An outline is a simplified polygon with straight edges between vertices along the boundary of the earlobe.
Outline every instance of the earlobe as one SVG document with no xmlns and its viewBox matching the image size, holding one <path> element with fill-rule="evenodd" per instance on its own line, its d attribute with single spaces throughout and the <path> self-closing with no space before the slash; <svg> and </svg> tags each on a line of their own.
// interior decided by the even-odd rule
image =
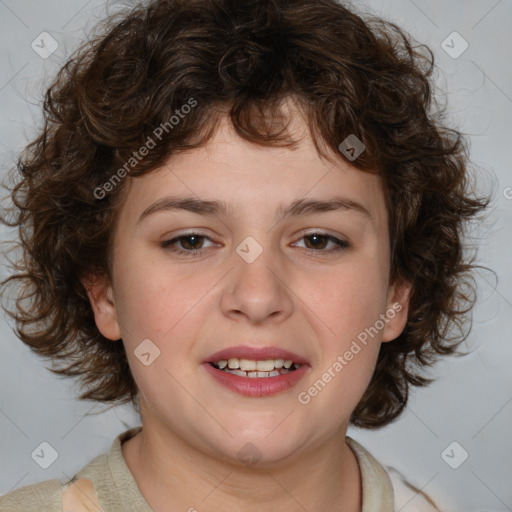
<svg viewBox="0 0 512 512">
<path fill-rule="evenodd" d="M 107 338 L 113 340 L 117 340 L 121 338 L 121 333 L 117 317 L 117 312 L 114 299 L 113 289 L 108 276 L 97 274 L 89 274 L 81 280 L 83 285 L 87 293 L 94 315 L 96 324 L 100 332 Z"/>
<path fill-rule="evenodd" d="M 406 325 L 408 317 L 410 297 L 412 289 L 412 284 L 406 281 L 398 281 L 391 286 L 389 291 L 387 308 L 385 313 L 386 321 L 382 336 L 382 342 L 388 342 L 394 340 L 401 334 Z"/>
</svg>

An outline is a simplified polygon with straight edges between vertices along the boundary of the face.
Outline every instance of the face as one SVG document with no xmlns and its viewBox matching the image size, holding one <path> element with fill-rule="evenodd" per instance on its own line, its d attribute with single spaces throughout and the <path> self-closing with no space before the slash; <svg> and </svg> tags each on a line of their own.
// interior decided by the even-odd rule
<svg viewBox="0 0 512 512">
<path fill-rule="evenodd" d="M 112 283 L 99 280 L 89 291 L 98 327 L 106 338 L 122 340 L 140 393 L 144 429 L 154 428 L 181 438 L 196 449 L 217 458 L 237 461 L 250 442 L 255 446 L 262 463 L 276 464 L 318 448 L 321 444 L 345 434 L 349 418 L 368 385 L 375 366 L 380 345 L 397 337 L 407 321 L 406 286 L 389 286 L 389 237 L 382 184 L 378 175 L 361 172 L 340 157 L 333 163 L 319 157 L 300 117 L 293 118 L 292 133 L 303 137 L 297 149 L 261 147 L 239 138 L 225 120 L 206 146 L 172 156 L 162 168 L 131 180 L 119 215 L 114 241 Z"/>
</svg>

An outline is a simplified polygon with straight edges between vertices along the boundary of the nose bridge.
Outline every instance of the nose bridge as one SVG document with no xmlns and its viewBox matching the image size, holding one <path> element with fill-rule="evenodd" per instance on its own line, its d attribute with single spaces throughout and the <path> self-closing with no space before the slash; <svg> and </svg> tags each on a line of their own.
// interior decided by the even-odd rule
<svg viewBox="0 0 512 512">
<path fill-rule="evenodd" d="M 246 237 L 236 248 L 233 256 L 235 268 L 230 277 L 230 283 L 223 296 L 223 305 L 224 313 L 230 315 L 244 315 L 254 322 L 261 322 L 270 317 L 275 318 L 287 317 L 291 313 L 293 304 L 290 295 L 279 274 L 280 260 L 277 249 L 271 246 L 272 238 L 267 232 L 260 235 Z M 257 240 L 256 236 L 260 239 L 261 243 Z"/>
</svg>

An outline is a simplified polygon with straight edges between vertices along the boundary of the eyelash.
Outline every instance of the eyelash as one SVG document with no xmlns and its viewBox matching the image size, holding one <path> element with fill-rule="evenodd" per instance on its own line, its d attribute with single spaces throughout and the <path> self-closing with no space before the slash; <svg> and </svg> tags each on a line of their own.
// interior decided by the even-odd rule
<svg viewBox="0 0 512 512">
<path fill-rule="evenodd" d="M 311 232 L 303 235 L 300 239 L 316 236 L 325 237 L 329 243 L 329 241 L 335 243 L 338 247 L 329 250 L 321 249 L 312 249 L 306 248 L 307 252 L 322 256 L 326 253 L 335 253 L 346 250 L 352 246 L 347 241 L 341 240 L 329 234 L 320 232 Z M 163 241 L 161 245 L 162 248 L 167 249 L 179 255 L 200 256 L 205 249 L 186 250 L 173 247 L 171 247 L 181 240 L 195 236 L 210 240 L 210 238 L 199 233 L 189 233 L 187 234 L 181 235 L 170 240 Z"/>
</svg>

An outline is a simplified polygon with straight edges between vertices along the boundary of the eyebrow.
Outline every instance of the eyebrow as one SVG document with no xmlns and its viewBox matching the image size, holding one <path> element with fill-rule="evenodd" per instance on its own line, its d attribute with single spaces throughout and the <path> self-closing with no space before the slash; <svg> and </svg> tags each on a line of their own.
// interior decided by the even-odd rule
<svg viewBox="0 0 512 512">
<path fill-rule="evenodd" d="M 232 210 L 225 202 L 214 200 L 204 200 L 191 197 L 164 197 L 153 203 L 144 210 L 137 221 L 138 224 L 144 219 L 156 213 L 170 211 L 187 211 L 203 215 L 213 216 L 220 215 L 228 215 Z M 287 217 L 334 211 L 353 211 L 364 215 L 370 220 L 372 220 L 372 215 L 363 205 L 351 199 L 340 197 L 333 197 L 327 200 L 309 199 L 297 199 L 287 206 L 283 206 L 277 209 L 276 214 L 276 218 L 282 219 Z"/>
</svg>

